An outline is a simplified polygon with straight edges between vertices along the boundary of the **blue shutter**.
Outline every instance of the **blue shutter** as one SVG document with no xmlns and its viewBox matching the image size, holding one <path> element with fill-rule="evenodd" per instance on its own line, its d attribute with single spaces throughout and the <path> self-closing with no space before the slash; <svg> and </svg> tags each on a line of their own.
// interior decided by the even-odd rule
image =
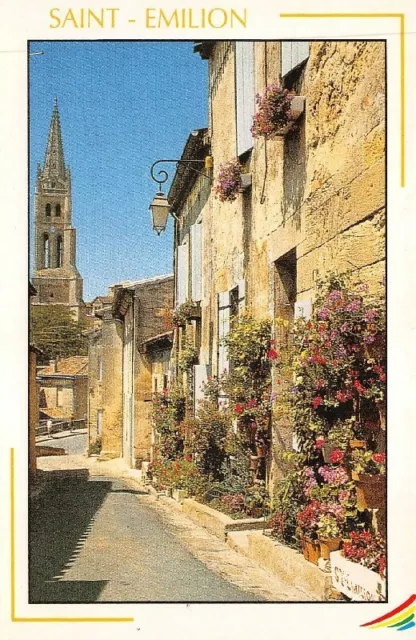
<svg viewBox="0 0 416 640">
<path fill-rule="evenodd" d="M 201 301 L 202 297 L 202 223 L 198 223 L 191 226 L 191 241 L 192 261 L 191 268 L 192 300 L 196 302 Z"/>
<path fill-rule="evenodd" d="M 307 41 L 290 41 L 281 43 L 281 73 L 283 77 L 293 69 L 309 57 L 310 53 L 310 43 Z"/>
<path fill-rule="evenodd" d="M 237 41 L 235 49 L 236 65 L 236 109 L 237 131 L 237 155 L 239 156 L 253 147 L 253 140 L 251 132 L 252 121 L 255 110 L 254 60 L 254 43 L 251 41 Z"/>
</svg>

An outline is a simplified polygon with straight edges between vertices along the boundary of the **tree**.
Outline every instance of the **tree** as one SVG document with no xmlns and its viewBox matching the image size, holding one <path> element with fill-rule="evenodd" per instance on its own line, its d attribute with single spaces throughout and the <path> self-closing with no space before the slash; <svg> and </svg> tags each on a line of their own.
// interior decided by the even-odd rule
<svg viewBox="0 0 416 640">
<path fill-rule="evenodd" d="M 43 352 L 39 359 L 40 364 L 45 364 L 51 359 L 55 359 L 57 356 L 66 357 L 77 355 L 86 355 L 88 352 L 88 339 L 82 333 L 86 327 L 85 323 L 82 319 L 78 322 L 74 320 L 70 310 L 66 307 L 62 305 L 56 305 L 52 306 L 31 306 L 31 342 Z"/>
</svg>

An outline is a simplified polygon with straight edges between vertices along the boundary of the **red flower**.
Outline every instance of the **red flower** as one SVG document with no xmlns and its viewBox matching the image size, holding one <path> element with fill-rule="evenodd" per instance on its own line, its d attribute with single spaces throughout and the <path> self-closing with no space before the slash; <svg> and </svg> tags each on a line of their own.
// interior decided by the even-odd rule
<svg viewBox="0 0 416 640">
<path fill-rule="evenodd" d="M 366 391 L 365 387 L 361 384 L 359 380 L 355 379 L 353 383 L 354 388 L 356 389 L 359 394 L 359 395 L 363 395 L 367 392 Z"/>
<path fill-rule="evenodd" d="M 315 448 L 318 450 L 322 449 L 323 445 L 324 445 L 325 441 L 324 439 L 317 439 L 315 443 Z"/>
<path fill-rule="evenodd" d="M 339 449 L 334 449 L 330 454 L 329 459 L 332 464 L 335 464 L 339 463 L 343 460 L 344 456 L 343 452 Z"/>
<path fill-rule="evenodd" d="M 274 360 L 278 358 L 278 354 L 276 350 L 272 348 L 270 349 L 269 349 L 267 353 L 267 357 Z"/>
<path fill-rule="evenodd" d="M 242 404 L 238 403 L 235 406 L 235 411 L 237 414 L 241 414 L 243 412 L 244 408 Z"/>
<path fill-rule="evenodd" d="M 315 409 L 322 404 L 323 400 L 321 396 L 317 395 L 313 400 L 312 405 L 314 409 Z"/>
<path fill-rule="evenodd" d="M 344 393 L 340 391 L 337 391 L 336 396 L 337 400 L 342 403 L 346 402 L 351 399 L 351 395 L 348 393 Z"/>
<path fill-rule="evenodd" d="M 385 373 L 381 373 L 380 376 L 380 381 L 385 382 L 386 380 L 386 375 Z"/>
<path fill-rule="evenodd" d="M 319 389 L 320 388 L 325 387 L 325 380 L 321 379 L 318 379 L 315 383 L 315 389 Z"/>
<path fill-rule="evenodd" d="M 386 460 L 386 457 L 384 453 L 374 453 L 372 457 L 372 459 L 375 463 L 380 464 L 384 464 Z"/>
</svg>

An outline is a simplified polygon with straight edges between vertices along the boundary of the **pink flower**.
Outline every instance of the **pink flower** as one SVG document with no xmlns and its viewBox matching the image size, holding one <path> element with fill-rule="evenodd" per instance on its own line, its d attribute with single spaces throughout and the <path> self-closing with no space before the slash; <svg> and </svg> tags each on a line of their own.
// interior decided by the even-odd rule
<svg viewBox="0 0 416 640">
<path fill-rule="evenodd" d="M 324 445 L 325 441 L 324 439 L 317 439 L 315 443 L 315 448 L 318 450 L 322 449 L 323 445 Z"/>
</svg>

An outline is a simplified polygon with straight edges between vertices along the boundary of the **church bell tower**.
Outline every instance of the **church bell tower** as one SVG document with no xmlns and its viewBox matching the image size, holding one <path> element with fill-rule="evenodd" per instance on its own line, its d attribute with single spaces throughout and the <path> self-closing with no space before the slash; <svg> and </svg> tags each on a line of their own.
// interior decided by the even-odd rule
<svg viewBox="0 0 416 640">
<path fill-rule="evenodd" d="M 35 269 L 33 277 L 33 284 L 37 292 L 31 303 L 35 305 L 63 305 L 70 308 L 75 319 L 79 319 L 80 309 L 84 304 L 82 299 L 83 291 L 83 281 L 76 267 L 76 231 L 72 224 L 71 177 L 69 167 L 65 166 L 60 119 L 57 100 L 55 100 L 49 132 L 44 164 L 43 168 L 38 164 L 35 197 Z"/>
</svg>

